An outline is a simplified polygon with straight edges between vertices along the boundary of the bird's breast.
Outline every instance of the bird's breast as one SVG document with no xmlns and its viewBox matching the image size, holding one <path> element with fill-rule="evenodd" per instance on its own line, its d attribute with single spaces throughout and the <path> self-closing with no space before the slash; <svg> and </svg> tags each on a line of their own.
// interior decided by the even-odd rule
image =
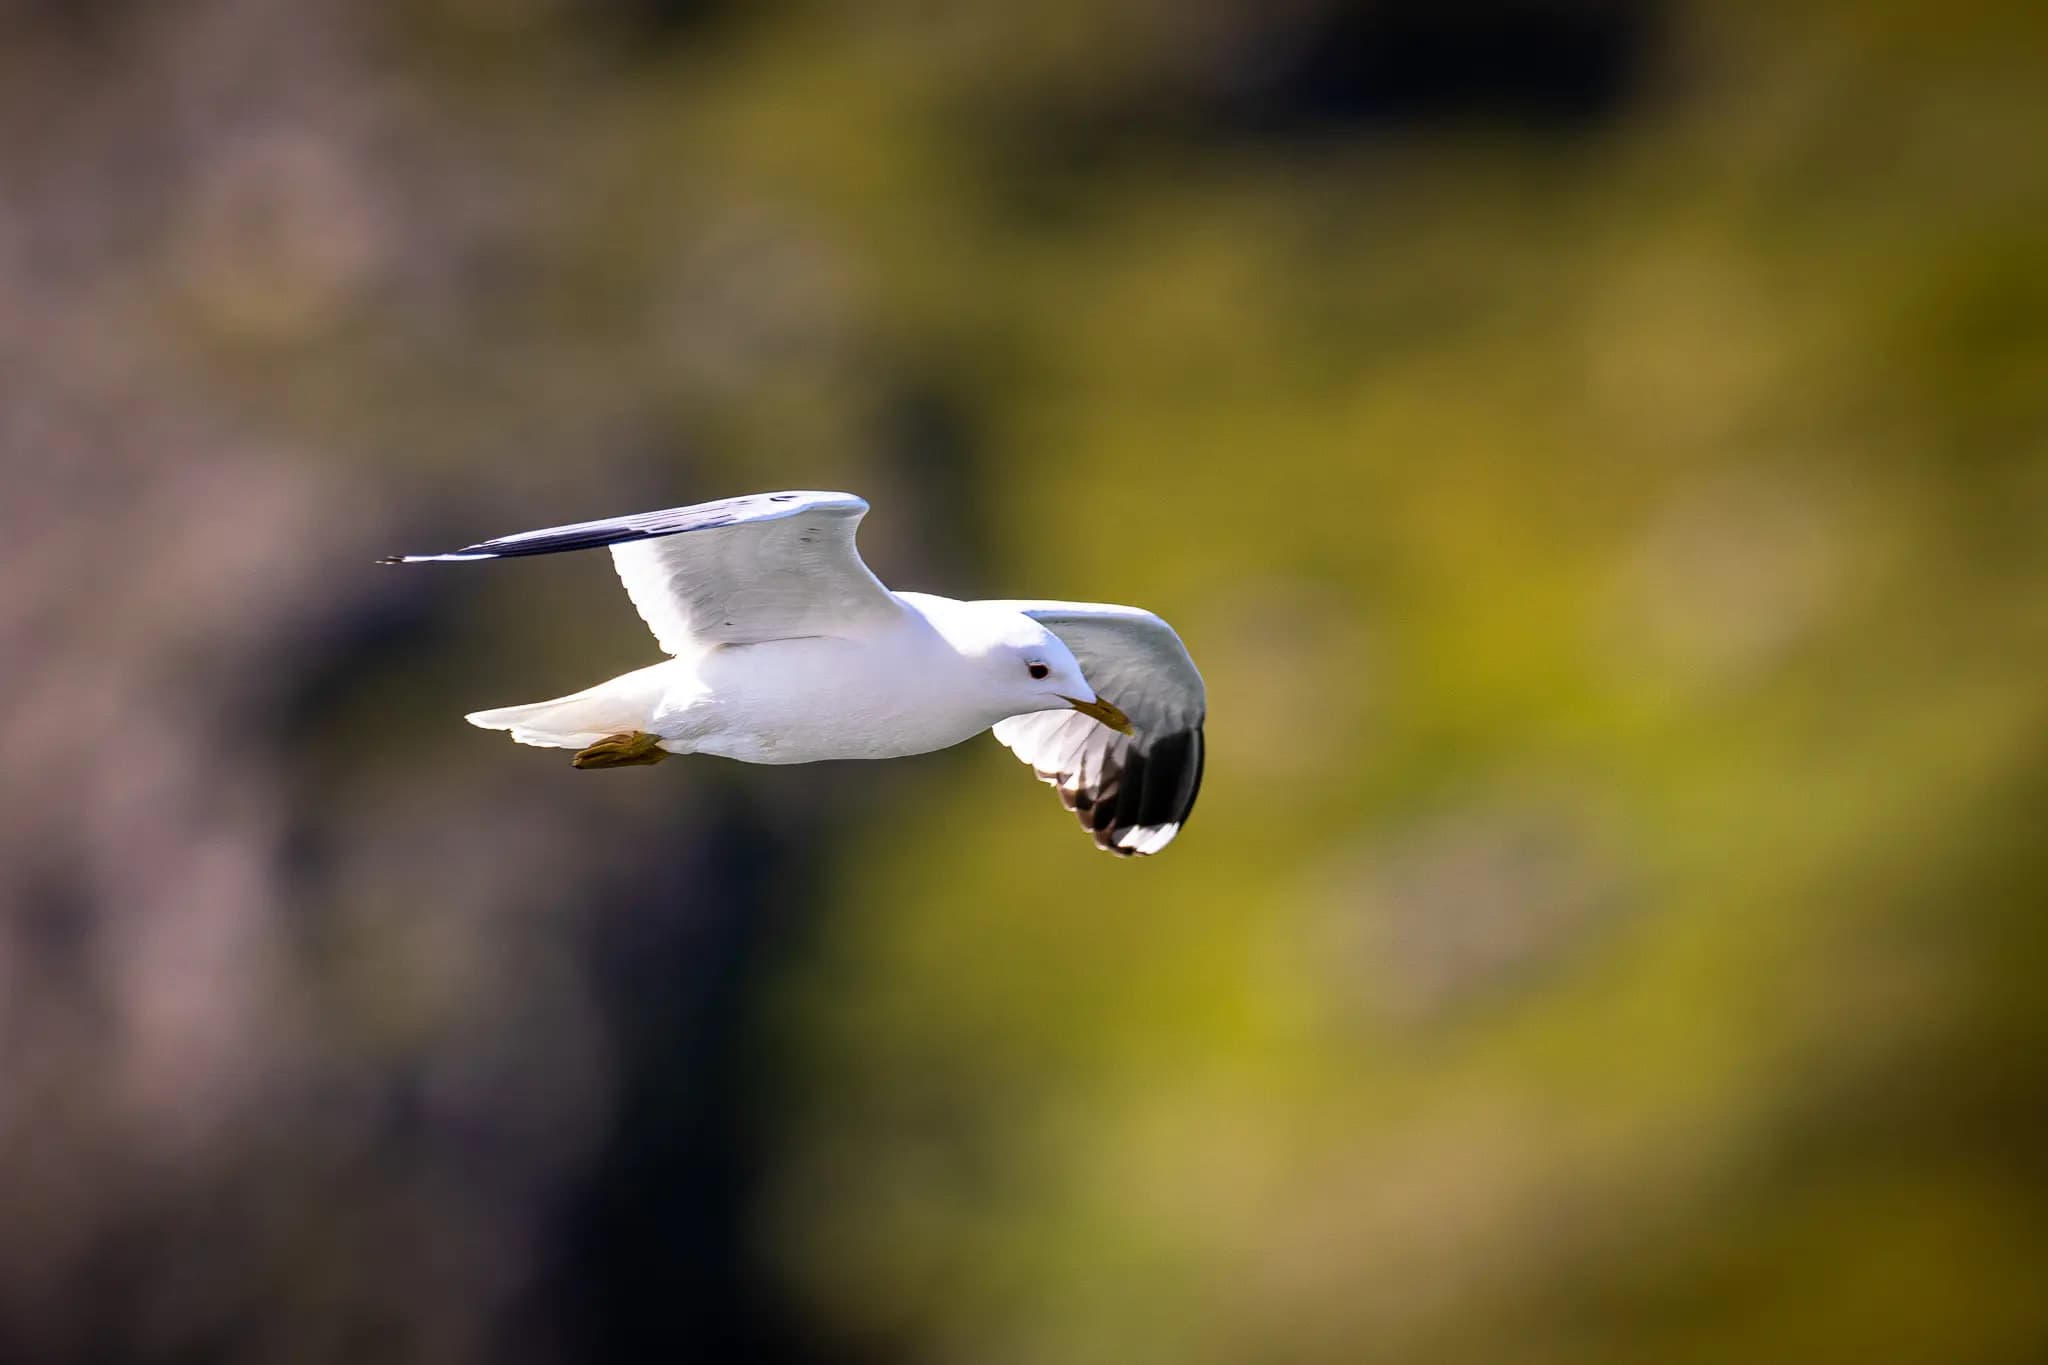
<svg viewBox="0 0 2048 1365">
<path fill-rule="evenodd" d="M 897 757 L 947 747 L 973 736 L 994 723 L 959 684 L 960 660 L 948 651 L 932 648 L 916 633 L 907 631 L 883 640 L 851 641 L 820 637 L 720 648 L 698 659 L 690 685 L 676 691 L 659 728 L 695 750 L 755 763 L 788 764 L 834 759 Z"/>
</svg>

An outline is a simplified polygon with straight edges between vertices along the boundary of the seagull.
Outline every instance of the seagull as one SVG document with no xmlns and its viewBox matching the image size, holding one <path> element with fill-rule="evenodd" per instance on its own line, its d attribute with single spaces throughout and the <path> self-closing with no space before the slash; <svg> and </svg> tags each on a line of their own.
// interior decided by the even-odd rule
<svg viewBox="0 0 2048 1365">
<path fill-rule="evenodd" d="M 709 754 L 762 765 L 898 757 L 946 748 L 989 729 L 1059 795 L 1101 849 L 1122 856 L 1155 854 L 1172 842 L 1190 815 L 1203 775 L 1206 696 L 1202 679 L 1177 632 L 1155 613 L 1127 606 L 1067 601 L 963 600 L 887 589 L 862 561 L 854 537 L 869 503 L 843 492 L 787 490 L 507 535 L 443 554 L 387 556 L 380 563 L 469 562 L 608 547 L 630 600 L 669 658 L 563 698 L 471 713 L 465 719 L 528 745 L 575 750 L 574 767 L 596 769 L 655 764 L 674 754 Z"/>
</svg>

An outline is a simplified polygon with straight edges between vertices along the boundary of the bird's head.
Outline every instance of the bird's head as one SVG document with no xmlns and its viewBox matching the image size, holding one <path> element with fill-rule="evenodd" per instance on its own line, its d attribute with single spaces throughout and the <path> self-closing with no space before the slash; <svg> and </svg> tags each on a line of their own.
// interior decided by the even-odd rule
<svg viewBox="0 0 2048 1365">
<path fill-rule="evenodd" d="M 1032 618 L 1021 613 L 992 627 L 991 637 L 977 656 L 992 697 L 1008 708 L 1006 716 L 1061 709 L 1077 710 L 1124 734 L 1131 733 L 1131 723 L 1121 710 L 1098 694 L 1064 640 Z"/>
</svg>

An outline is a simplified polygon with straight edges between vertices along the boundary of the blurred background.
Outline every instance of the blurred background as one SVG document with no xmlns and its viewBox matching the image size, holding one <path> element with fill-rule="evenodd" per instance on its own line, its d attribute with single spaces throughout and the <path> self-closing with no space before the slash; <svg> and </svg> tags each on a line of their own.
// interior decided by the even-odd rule
<svg viewBox="0 0 2048 1365">
<path fill-rule="evenodd" d="M 2017 1361 L 2048 1359 L 2048 926 L 2048 538 L 2048 9 L 2015 1 L 1093 0 L 737 4 L 702 0 L 8 0 L 0 9 L 0 1276 L 0 1361 L 843 1363 Z M 866 556 L 898 588 L 1139 602 L 1180 627 L 1211 687 L 1209 783 L 1189 830 L 1162 858 L 1112 861 L 993 740 L 893 764 L 757 770 L 712 759 L 597 774 L 462 725 L 464 711 L 560 695 L 656 657 L 602 554 L 400 573 L 371 559 L 541 525 L 787 486 L 866 494 Z"/>
</svg>

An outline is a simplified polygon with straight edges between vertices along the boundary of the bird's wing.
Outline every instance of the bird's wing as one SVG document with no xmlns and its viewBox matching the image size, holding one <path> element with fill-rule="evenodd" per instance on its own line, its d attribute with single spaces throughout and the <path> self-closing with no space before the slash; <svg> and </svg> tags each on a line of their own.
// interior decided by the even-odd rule
<svg viewBox="0 0 2048 1365">
<path fill-rule="evenodd" d="M 1156 853 L 1171 842 L 1187 819 L 1198 794 L 1203 771 L 1206 698 L 1203 680 L 1176 632 L 1157 615 L 1135 608 L 1103 604 L 1036 601 L 995 602 L 1038 620 L 1065 641 L 1099 695 L 1124 711 L 1134 730 L 1128 737 L 1077 711 L 1047 711 L 1008 718 L 994 726 L 994 735 L 1051 786 L 1103 849 L 1124 856 Z"/>
<path fill-rule="evenodd" d="M 520 533 L 485 541 L 448 554 L 395 556 L 383 562 L 470 561 L 562 552 L 608 546 L 630 598 L 666 652 L 680 656 L 723 644 L 747 644 L 795 637 L 860 635 L 906 610 L 862 562 L 855 543 L 856 528 L 869 505 L 857 496 L 837 492 L 793 491 L 756 495 Z"/>
</svg>

